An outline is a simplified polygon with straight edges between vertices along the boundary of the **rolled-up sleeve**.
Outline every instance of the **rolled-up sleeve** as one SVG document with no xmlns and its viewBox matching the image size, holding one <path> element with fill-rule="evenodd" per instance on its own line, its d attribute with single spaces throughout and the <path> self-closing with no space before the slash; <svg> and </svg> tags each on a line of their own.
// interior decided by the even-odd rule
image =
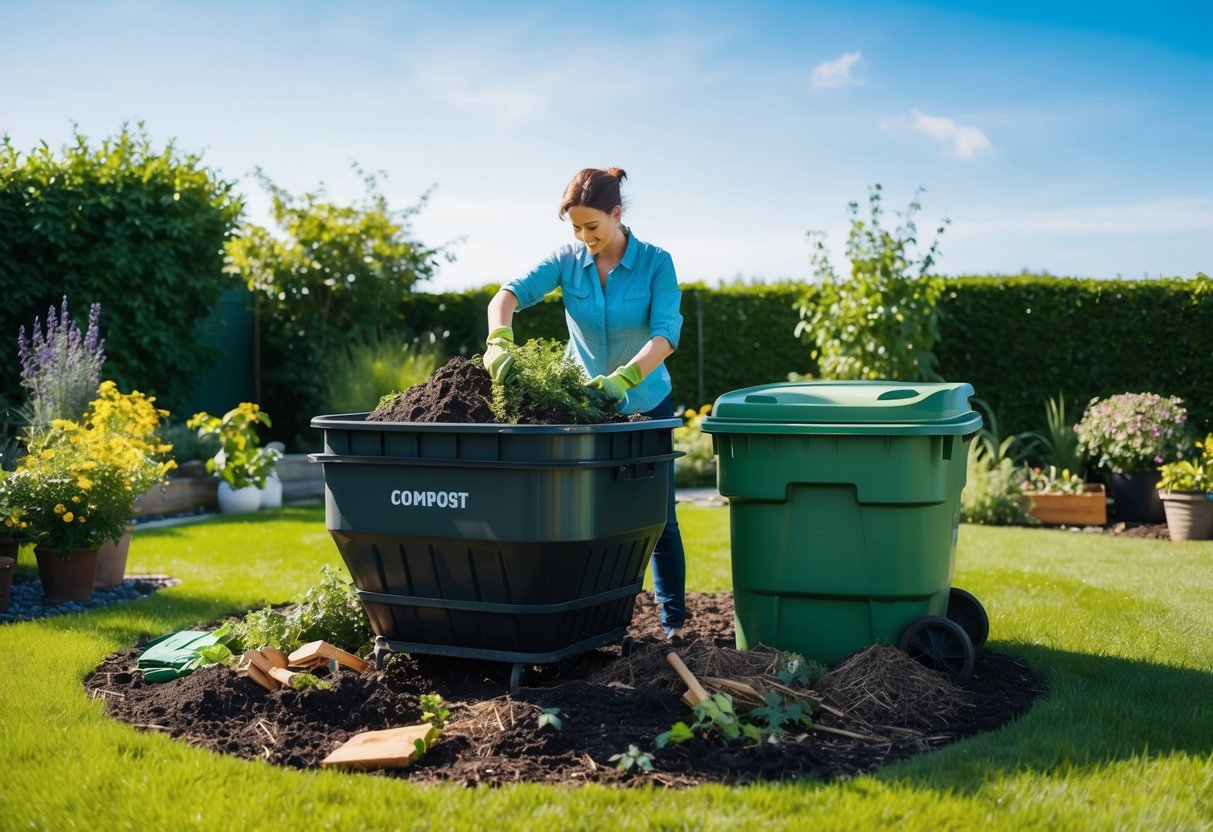
<svg viewBox="0 0 1213 832">
<path fill-rule="evenodd" d="M 548 293 L 552 291 L 559 285 L 561 272 L 559 252 L 540 263 L 526 275 L 511 281 L 502 287 L 517 296 L 520 310 L 538 303 Z"/>
<path fill-rule="evenodd" d="M 664 250 L 660 255 L 653 272 L 652 283 L 652 298 L 650 316 L 649 338 L 663 336 L 676 350 L 679 342 L 683 318 L 680 312 L 681 292 L 671 257 Z"/>
</svg>

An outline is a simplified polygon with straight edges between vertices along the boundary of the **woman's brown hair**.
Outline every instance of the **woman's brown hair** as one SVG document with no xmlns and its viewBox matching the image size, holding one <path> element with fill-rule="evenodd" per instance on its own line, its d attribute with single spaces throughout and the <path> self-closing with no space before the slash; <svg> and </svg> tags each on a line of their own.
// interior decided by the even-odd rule
<svg viewBox="0 0 1213 832">
<path fill-rule="evenodd" d="M 570 208 L 580 206 L 585 206 L 609 213 L 618 205 L 623 205 L 619 186 L 626 177 L 626 172 L 617 166 L 604 169 L 585 168 L 580 171 L 573 177 L 566 188 L 559 210 L 558 215 L 561 220 L 565 219 Z"/>
</svg>

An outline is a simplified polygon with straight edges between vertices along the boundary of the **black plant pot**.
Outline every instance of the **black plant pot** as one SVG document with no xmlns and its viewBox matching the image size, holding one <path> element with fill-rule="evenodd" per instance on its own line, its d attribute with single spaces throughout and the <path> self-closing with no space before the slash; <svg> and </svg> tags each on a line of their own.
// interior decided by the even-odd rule
<svg viewBox="0 0 1213 832">
<path fill-rule="evenodd" d="M 1161 476 L 1159 470 L 1151 469 L 1110 475 L 1108 485 L 1109 493 L 1113 501 L 1113 509 L 1116 519 L 1126 522 L 1151 523 L 1165 523 L 1165 515 L 1163 505 L 1158 495 L 1157 484 Z"/>
</svg>

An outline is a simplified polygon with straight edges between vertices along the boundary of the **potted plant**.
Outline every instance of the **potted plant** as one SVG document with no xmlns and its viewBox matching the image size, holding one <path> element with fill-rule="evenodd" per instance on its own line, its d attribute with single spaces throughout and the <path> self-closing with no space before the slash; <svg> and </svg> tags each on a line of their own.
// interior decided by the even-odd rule
<svg viewBox="0 0 1213 832">
<path fill-rule="evenodd" d="M 1032 503 L 1028 513 L 1044 525 L 1103 525 L 1107 522 L 1105 489 L 1102 484 L 1085 482 L 1082 477 L 1064 468 L 1059 472 L 1056 466 L 1050 465 L 1046 468 L 1024 466 L 1022 491 Z"/>
<path fill-rule="evenodd" d="M 1164 516 L 1156 488 L 1160 474 L 1156 467 L 1167 459 L 1182 459 L 1191 446 L 1187 431 L 1187 412 L 1180 397 L 1163 397 L 1152 393 L 1126 393 L 1105 398 L 1093 397 L 1075 428 L 1080 447 L 1093 466 L 1105 472 L 1117 518 L 1133 522 L 1163 522 Z"/>
<path fill-rule="evenodd" d="M 148 443 L 139 435 L 158 420 L 160 413 L 142 393 L 120 394 L 111 380 L 101 384 L 97 397 L 81 421 L 54 419 L 46 430 L 29 434 L 26 453 L 13 473 L 0 482 L 0 514 L 9 532 L 23 542 L 32 542 L 47 603 L 88 600 L 92 594 L 95 580 L 98 551 L 106 542 L 117 544 L 126 532 L 134 498 L 165 476 L 175 463 L 165 458 L 167 447 Z"/>
<path fill-rule="evenodd" d="M 269 416 L 255 403 L 243 402 L 220 417 L 213 416 L 205 412 L 196 413 L 186 424 L 202 438 L 213 437 L 219 441 L 219 450 L 206 463 L 207 471 L 221 480 L 218 493 L 218 502 L 221 513 L 243 513 L 257 510 L 261 504 L 261 491 L 282 454 L 277 448 L 261 447 L 256 425 L 272 426 Z"/>
<path fill-rule="evenodd" d="M 1162 465 L 1160 469 L 1159 496 L 1163 504 L 1171 540 L 1204 540 L 1213 539 L 1213 432 L 1202 441 L 1194 443 L 1199 455 L 1193 459 L 1178 460 Z"/>
</svg>

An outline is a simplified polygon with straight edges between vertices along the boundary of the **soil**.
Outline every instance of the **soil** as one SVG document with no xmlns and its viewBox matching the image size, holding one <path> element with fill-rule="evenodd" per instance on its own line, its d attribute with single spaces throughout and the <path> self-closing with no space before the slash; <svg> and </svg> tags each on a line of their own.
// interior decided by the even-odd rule
<svg viewBox="0 0 1213 832">
<path fill-rule="evenodd" d="M 409 388 L 378 407 L 366 417 L 367 421 L 400 422 L 434 422 L 472 424 L 485 424 L 497 422 L 489 406 L 492 396 L 492 379 L 483 367 L 462 356 L 456 356 L 434 372 L 427 381 Z M 556 425 L 577 423 L 578 419 L 568 411 L 555 405 L 539 406 L 524 395 L 521 403 L 518 424 Z M 638 421 L 646 418 L 638 415 L 615 415 L 604 422 Z"/>
<path fill-rule="evenodd" d="M 972 678 L 959 687 L 889 647 L 873 646 L 862 651 L 801 692 L 806 699 L 819 702 L 812 730 L 796 724 L 775 743 L 736 741 L 726 744 L 707 735 L 655 750 L 654 738 L 678 721 L 692 722 L 692 711 L 679 700 L 686 689 L 664 659 L 673 647 L 699 677 L 742 679 L 760 690 L 771 689 L 780 654 L 764 648 L 741 652 L 733 649 L 732 595 L 691 593 L 687 598 L 691 617 L 684 637 L 670 644 L 662 637 L 656 608 L 648 594 L 639 595 L 631 632 L 637 650 L 626 658 L 615 643 L 556 664 L 528 668 L 521 689 L 508 695 L 510 664 L 422 655 L 390 657 L 384 669 L 358 674 L 343 669 L 327 677 L 333 688 L 267 692 L 225 666 L 211 666 L 169 683 L 146 683 L 135 669 L 139 646 L 110 655 L 84 682 L 91 697 L 104 698 L 112 717 L 217 752 L 293 768 L 312 768 L 341 743 L 358 732 L 419 723 L 419 695 L 438 692 L 452 713 L 436 744 L 412 767 L 378 773 L 417 782 L 453 782 L 469 786 L 529 782 L 572 784 L 598 782 L 629 786 L 656 784 L 674 787 L 810 777 L 825 780 L 853 776 L 1003 725 L 1026 712 L 1046 688 L 1023 664 L 1005 655 L 979 650 Z M 610 758 L 632 746 L 652 754 L 652 772 L 620 771 Z M 539 726 L 544 711 L 558 716 L 562 727 Z"/>
</svg>

